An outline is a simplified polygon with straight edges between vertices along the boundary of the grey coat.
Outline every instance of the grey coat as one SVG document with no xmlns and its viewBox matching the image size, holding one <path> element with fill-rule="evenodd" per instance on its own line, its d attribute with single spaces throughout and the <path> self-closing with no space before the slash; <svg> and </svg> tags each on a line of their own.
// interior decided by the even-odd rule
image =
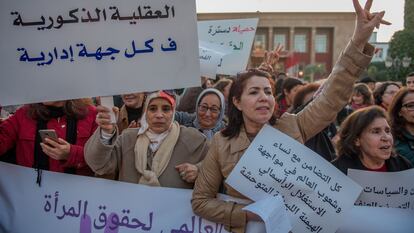
<svg viewBox="0 0 414 233">
<path fill-rule="evenodd" d="M 88 141 L 84 147 L 85 153 L 85 160 L 92 170 L 99 175 L 118 173 L 118 180 L 137 184 L 141 176 L 135 167 L 135 156 L 134 149 L 137 138 L 138 128 L 129 128 L 124 130 L 121 135 L 115 135 L 110 145 L 106 145 L 102 143 L 101 138 L 100 128 L 98 128 Z M 194 185 L 183 181 L 174 166 L 184 163 L 196 164 L 201 162 L 204 158 L 208 150 L 208 145 L 204 136 L 197 129 L 180 126 L 180 134 L 166 169 L 159 177 L 159 181 L 162 187 L 183 188 L 191 189 Z"/>
</svg>

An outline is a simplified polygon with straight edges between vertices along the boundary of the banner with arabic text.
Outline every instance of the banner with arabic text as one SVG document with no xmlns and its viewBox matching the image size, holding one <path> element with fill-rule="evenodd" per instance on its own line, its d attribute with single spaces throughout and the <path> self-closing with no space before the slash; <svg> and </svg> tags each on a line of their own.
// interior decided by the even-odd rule
<svg viewBox="0 0 414 233">
<path fill-rule="evenodd" d="M 257 18 L 250 18 L 246 19 L 216 20 L 198 21 L 198 34 L 199 40 L 209 42 L 231 50 L 232 51 L 224 56 L 217 70 L 218 74 L 234 75 L 246 69 L 250 56 L 250 54 L 259 19 Z"/>
<path fill-rule="evenodd" d="M 57 0 L 13 0 L 15 1 L 0 1 L 0 28 L 1 34 L 0 53 L 2 57 L 0 65 L 2 72 L 0 90 L 0 105 L 11 105 L 98 96 L 107 96 L 126 93 L 187 87 L 200 85 L 196 9 L 194 0 L 73 0 L 69 1 Z"/>
</svg>

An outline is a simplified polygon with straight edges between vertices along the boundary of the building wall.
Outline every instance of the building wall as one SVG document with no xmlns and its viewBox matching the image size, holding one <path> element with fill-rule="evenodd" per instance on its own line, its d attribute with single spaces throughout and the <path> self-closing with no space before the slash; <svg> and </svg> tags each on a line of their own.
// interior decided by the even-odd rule
<svg viewBox="0 0 414 233">
<path fill-rule="evenodd" d="M 198 14 L 198 20 L 205 20 L 233 19 L 246 18 L 259 18 L 259 22 L 258 29 L 256 33 L 256 39 L 266 39 L 263 48 L 253 48 L 249 65 L 254 66 L 261 62 L 265 50 L 272 49 L 277 45 L 273 43 L 275 34 L 286 34 L 287 42 L 286 41 L 287 50 L 281 60 L 282 66 L 286 65 L 288 52 L 291 54 L 294 48 L 295 35 L 300 34 L 307 35 L 306 40 L 307 51 L 303 53 L 294 53 L 300 61 L 302 67 L 310 64 L 317 65 L 324 62 L 329 73 L 335 61 L 350 39 L 354 30 L 355 14 L 342 12 L 338 13 L 332 12 L 275 12 L 273 13 L 259 12 L 254 13 L 206 13 Z M 328 39 L 328 47 L 326 53 L 315 53 L 315 40 L 319 34 L 326 34 Z M 304 38 L 299 36 L 298 39 Z"/>
</svg>

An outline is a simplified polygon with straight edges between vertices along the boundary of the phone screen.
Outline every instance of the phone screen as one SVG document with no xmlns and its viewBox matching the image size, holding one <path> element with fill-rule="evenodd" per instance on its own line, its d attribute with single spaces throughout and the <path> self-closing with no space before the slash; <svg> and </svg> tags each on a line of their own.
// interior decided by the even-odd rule
<svg viewBox="0 0 414 233">
<path fill-rule="evenodd" d="M 48 138 L 52 140 L 57 141 L 58 139 L 57 135 L 55 130 L 51 129 L 46 129 L 48 130 L 39 130 L 39 133 L 42 140 L 43 143 L 47 137 Z"/>
</svg>

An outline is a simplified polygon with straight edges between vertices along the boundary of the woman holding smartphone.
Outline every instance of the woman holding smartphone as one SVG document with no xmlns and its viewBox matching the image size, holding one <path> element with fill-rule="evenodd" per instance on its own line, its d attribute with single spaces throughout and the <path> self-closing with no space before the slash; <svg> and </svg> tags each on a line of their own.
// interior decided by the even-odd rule
<svg viewBox="0 0 414 233">
<path fill-rule="evenodd" d="M 83 146 L 96 128 L 95 120 L 96 114 L 95 108 L 84 99 L 48 102 L 26 105 L 17 110 L 15 114 L 3 122 L 0 126 L 0 156 L 10 149 L 15 147 L 16 151 L 16 163 L 23 166 L 36 168 L 38 171 L 45 170 L 75 174 L 90 175 L 94 175 L 86 164 L 84 159 Z M 57 139 L 53 139 L 46 137 L 43 142 L 39 133 L 40 130 L 49 130 L 49 135 L 53 135 L 53 129 L 56 133 Z M 38 182 L 40 185 L 40 176 L 38 176 Z"/>
</svg>

